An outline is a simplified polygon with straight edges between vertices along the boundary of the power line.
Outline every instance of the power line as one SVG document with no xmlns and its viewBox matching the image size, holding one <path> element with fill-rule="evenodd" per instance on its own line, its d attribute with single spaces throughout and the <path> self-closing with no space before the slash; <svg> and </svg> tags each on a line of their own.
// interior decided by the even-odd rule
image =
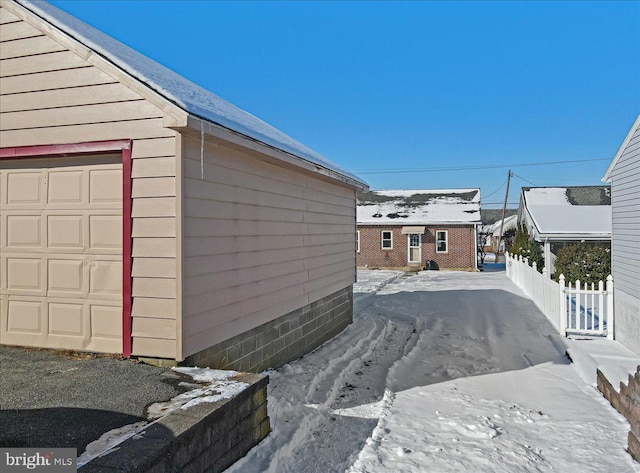
<svg viewBox="0 0 640 473">
<path fill-rule="evenodd" d="M 505 179 L 505 180 L 499 188 L 485 196 L 483 197 L 486 198 L 487 198 L 495 194 L 502 189 L 505 185 L 507 181 L 507 179 Z"/>
<path fill-rule="evenodd" d="M 529 163 L 495 164 L 494 165 L 447 167 L 433 168 L 399 168 L 383 170 L 359 170 L 353 171 L 359 174 L 385 174 L 408 173 L 432 172 L 460 171 L 504 168 L 517 167 L 523 167 L 540 166 L 564 164 L 589 162 L 600 161 L 610 161 L 610 158 L 597 158 L 595 159 L 567 160 L 559 161 L 535 162 Z"/>
<path fill-rule="evenodd" d="M 535 187 L 540 187 L 530 181 L 512 172 L 512 175 L 519 178 L 520 179 Z"/>
</svg>

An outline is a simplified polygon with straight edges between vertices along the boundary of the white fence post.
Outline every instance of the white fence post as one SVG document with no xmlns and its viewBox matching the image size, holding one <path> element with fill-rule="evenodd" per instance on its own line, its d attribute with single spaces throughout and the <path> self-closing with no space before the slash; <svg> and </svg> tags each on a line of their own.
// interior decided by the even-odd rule
<svg viewBox="0 0 640 473">
<path fill-rule="evenodd" d="M 604 323 L 605 319 L 604 305 L 605 295 L 604 288 L 604 284 L 601 279 L 598 283 L 598 303 L 599 325 L 599 330 L 603 330 Z M 607 327 L 608 325 L 608 317 L 607 315 Z"/>
<path fill-rule="evenodd" d="M 614 329 L 615 325 L 614 316 L 614 303 L 613 299 L 614 293 L 614 285 L 612 275 L 608 275 L 606 283 L 607 297 L 607 338 L 613 340 L 614 338 Z"/>
<path fill-rule="evenodd" d="M 575 295 L 575 307 L 576 327 L 571 327 L 574 328 L 582 329 L 582 323 L 581 325 L 582 320 L 580 312 L 581 304 L 581 296 L 580 292 L 582 288 L 581 282 L 578 278 L 575 283 L 576 294 Z M 570 296 L 569 304 L 571 308 L 571 294 Z M 571 312 L 569 316 L 571 318 Z M 585 329 L 586 327 L 586 321 L 585 323 Z M 571 288 L 571 282 L 570 285 Z"/>
<path fill-rule="evenodd" d="M 560 334 L 566 337 L 567 319 L 567 311 L 565 289 L 565 278 L 562 273 L 559 277 L 560 295 L 559 301 L 560 305 Z"/>
</svg>

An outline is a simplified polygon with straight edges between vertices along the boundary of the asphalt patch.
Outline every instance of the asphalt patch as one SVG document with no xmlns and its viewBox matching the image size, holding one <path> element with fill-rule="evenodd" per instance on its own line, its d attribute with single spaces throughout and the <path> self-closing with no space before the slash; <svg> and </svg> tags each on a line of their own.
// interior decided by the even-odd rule
<svg viewBox="0 0 640 473">
<path fill-rule="evenodd" d="M 102 434 L 110 430 L 147 419 L 146 408 L 151 404 L 168 400 L 187 389 L 178 385 L 182 381 L 193 381 L 190 377 L 169 370 L 109 355 L 96 355 L 72 352 L 0 346 L 0 439 L 0 447 L 15 448 L 64 447 L 78 449 L 78 456 L 84 451 L 88 443 L 98 439 Z"/>
</svg>

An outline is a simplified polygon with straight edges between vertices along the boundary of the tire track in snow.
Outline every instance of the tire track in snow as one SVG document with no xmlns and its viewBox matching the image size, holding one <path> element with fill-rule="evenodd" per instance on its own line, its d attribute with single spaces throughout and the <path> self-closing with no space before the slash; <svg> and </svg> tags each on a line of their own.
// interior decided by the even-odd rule
<svg viewBox="0 0 640 473">
<path fill-rule="evenodd" d="M 306 457 L 312 454 L 308 450 L 321 448 L 317 443 L 317 432 L 322 431 L 326 433 L 328 429 L 324 424 L 331 420 L 330 406 L 335 400 L 344 381 L 349 375 L 355 372 L 354 366 L 360 358 L 371 352 L 372 346 L 377 345 L 377 341 L 383 332 L 383 325 L 375 321 L 370 321 L 373 325 L 365 337 L 359 340 L 353 345 L 349 344 L 338 357 L 330 360 L 327 368 L 319 371 L 312 371 L 315 375 L 307 382 L 308 388 L 304 397 L 298 401 L 306 408 L 297 426 L 288 439 L 279 446 L 266 471 L 270 472 L 305 471 L 299 467 L 292 469 L 291 466 L 298 451 L 304 448 Z M 337 349 L 330 349 L 322 357 L 336 354 Z M 340 344 L 340 348 L 345 348 L 343 339 Z M 304 362 L 300 360 L 300 367 L 304 366 Z M 325 384 L 331 375 L 332 380 Z M 316 403 L 309 403 L 313 399 Z M 325 399 L 320 400 L 319 396 Z"/>
<path fill-rule="evenodd" d="M 374 305 L 376 295 L 370 295 L 364 304 L 357 304 L 354 322 L 336 337 L 303 358 L 270 373 L 268 402 L 273 432 L 257 447 L 228 471 L 245 473 L 258 472 L 296 473 L 342 471 L 349 467 L 378 424 L 378 419 L 390 401 L 390 394 L 386 390 L 386 380 L 389 368 L 415 346 L 418 331 L 415 318 L 405 317 L 401 320 L 391 320 L 366 309 Z"/>
<path fill-rule="evenodd" d="M 318 392 L 334 392 L 337 379 L 342 380 L 346 374 L 351 372 L 350 368 L 353 363 L 360 358 L 367 355 L 379 342 L 379 338 L 384 328 L 381 321 L 371 320 L 372 327 L 365 337 L 356 341 L 355 345 L 351 346 L 344 351 L 337 358 L 333 358 L 332 356 L 336 350 L 325 352 L 325 356 L 331 357 L 331 358 L 326 368 L 317 372 L 310 383 L 306 399 L 307 402 L 313 402 Z M 323 385 L 329 382 L 329 387 Z"/>
</svg>

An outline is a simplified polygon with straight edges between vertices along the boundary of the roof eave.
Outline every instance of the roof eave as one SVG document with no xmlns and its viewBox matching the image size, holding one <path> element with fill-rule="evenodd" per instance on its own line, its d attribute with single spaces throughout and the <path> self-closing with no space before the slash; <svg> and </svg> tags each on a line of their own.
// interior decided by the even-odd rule
<svg viewBox="0 0 640 473">
<path fill-rule="evenodd" d="M 622 154 L 628 145 L 636 131 L 640 126 L 640 112 L 636 119 L 615 155 L 602 178 L 601 181 L 607 183 L 611 183 L 611 174 Z"/>
<path fill-rule="evenodd" d="M 189 114 L 185 126 L 172 126 L 171 128 L 179 132 L 183 132 L 187 129 L 212 136 L 221 140 L 229 142 L 241 147 L 266 155 L 270 157 L 306 170 L 312 172 L 317 173 L 361 190 L 368 190 L 368 185 L 363 181 L 359 181 L 345 175 L 312 162 L 250 137 L 197 116 Z"/>
<path fill-rule="evenodd" d="M 613 234 L 609 233 L 577 233 L 539 232 L 536 236 L 536 240 L 543 241 L 547 239 L 551 240 L 562 241 L 589 240 L 606 241 L 611 240 Z"/>
<path fill-rule="evenodd" d="M 160 109 L 163 114 L 163 124 L 173 124 L 186 123 L 187 114 L 183 107 L 176 103 L 161 92 L 157 91 L 152 87 L 127 71 L 121 66 L 100 52 L 86 45 L 82 38 L 67 30 L 48 17 L 32 9 L 30 4 L 22 4 L 19 0 L 12 2 L 3 2 L 2 6 L 32 26 L 43 29 L 52 35 L 54 39 L 94 66 L 111 76 L 116 80 L 122 83 Z M 38 24 L 33 23 L 32 16 L 39 20 Z"/>
<path fill-rule="evenodd" d="M 409 222 L 397 221 L 378 221 L 374 222 L 364 221 L 357 221 L 358 226 L 359 225 L 392 226 L 403 226 L 424 225 L 428 226 L 443 225 L 452 226 L 461 225 L 468 226 L 477 225 L 481 224 L 481 221 L 467 221 L 463 222 L 459 221 L 413 221 Z"/>
<path fill-rule="evenodd" d="M 288 156 L 294 159 L 281 159 L 293 163 L 362 190 L 368 190 L 368 184 L 355 176 L 344 175 L 338 171 L 308 160 L 284 150 L 223 126 L 194 115 L 182 104 L 178 102 L 164 91 L 132 74 L 120 63 L 101 51 L 88 45 L 83 37 L 52 18 L 48 14 L 37 11 L 37 4 L 30 3 L 33 0 L 14 0 L 14 2 L 3 2 L 3 6 L 9 7 L 8 10 L 16 14 L 22 19 L 29 22 L 29 14 L 37 17 L 48 30 L 55 35 L 56 39 L 92 64 L 99 67 L 117 80 L 126 85 L 162 110 L 163 114 L 163 127 L 178 131 L 186 127 L 193 128 L 194 120 L 198 122 L 202 121 L 223 130 L 227 130 L 229 135 L 242 136 L 249 142 L 259 143 L 264 149 L 272 150 L 281 156 Z M 304 161 L 312 167 L 301 166 Z M 200 130 L 199 126 L 195 129 Z"/>
</svg>

